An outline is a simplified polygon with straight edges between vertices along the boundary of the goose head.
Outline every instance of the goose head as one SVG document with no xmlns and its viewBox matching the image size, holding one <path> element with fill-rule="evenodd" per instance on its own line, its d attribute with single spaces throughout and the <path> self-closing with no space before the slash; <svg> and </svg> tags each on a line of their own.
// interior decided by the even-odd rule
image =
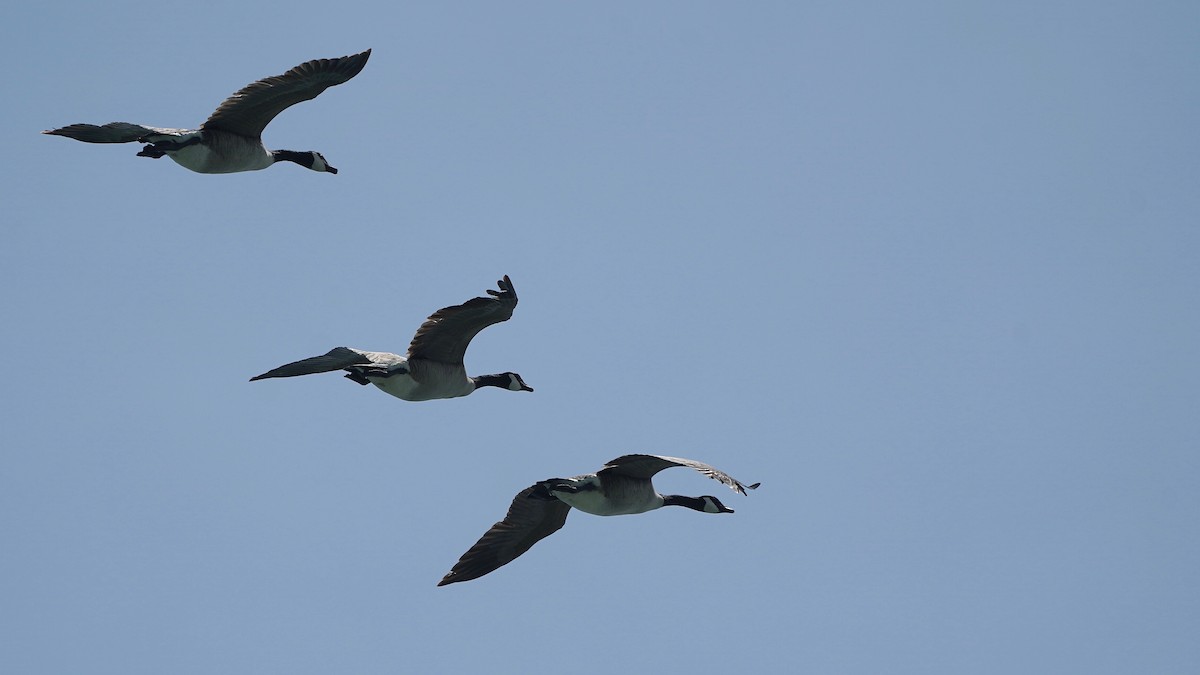
<svg viewBox="0 0 1200 675">
<path fill-rule="evenodd" d="M 321 153 L 314 151 L 304 151 L 276 150 L 271 153 L 274 161 L 291 161 L 314 171 L 337 174 L 338 170 L 330 165 Z"/>
<path fill-rule="evenodd" d="M 309 154 L 312 156 L 312 163 L 307 167 L 312 170 L 320 172 L 326 172 L 334 174 L 338 173 L 337 169 L 328 164 L 324 157 L 321 153 L 311 150 Z"/>
<path fill-rule="evenodd" d="M 706 513 L 733 513 L 734 510 L 727 508 L 716 496 L 701 496 L 700 499 L 703 505 L 700 510 Z"/>
<path fill-rule="evenodd" d="M 511 372 L 506 372 L 497 374 L 481 375 L 471 378 L 476 389 L 488 386 L 503 388 L 512 391 L 526 391 L 531 392 L 534 390 L 526 384 L 519 374 Z"/>
<path fill-rule="evenodd" d="M 699 497 L 695 497 L 680 495 L 662 495 L 662 502 L 661 506 L 680 506 L 706 513 L 733 513 L 734 511 L 726 507 L 717 497 L 709 495 Z"/>
<path fill-rule="evenodd" d="M 534 390 L 526 384 L 519 374 L 511 372 L 509 372 L 502 374 L 510 378 L 506 388 L 512 391 L 526 391 L 531 392 Z"/>
</svg>

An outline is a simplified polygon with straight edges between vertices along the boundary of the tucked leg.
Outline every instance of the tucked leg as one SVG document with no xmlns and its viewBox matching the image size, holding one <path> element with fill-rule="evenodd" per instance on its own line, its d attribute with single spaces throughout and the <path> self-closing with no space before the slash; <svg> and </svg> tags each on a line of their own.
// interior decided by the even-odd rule
<svg viewBox="0 0 1200 675">
<path fill-rule="evenodd" d="M 193 136 L 185 140 L 181 141 L 163 140 L 148 144 L 137 155 L 141 156 L 153 158 L 160 158 L 169 152 L 177 151 L 190 145 L 202 142 L 201 136 Z"/>
<path fill-rule="evenodd" d="M 344 377 L 353 381 L 361 385 L 367 385 L 371 383 L 362 372 L 356 371 L 352 371 L 347 374 Z"/>
</svg>

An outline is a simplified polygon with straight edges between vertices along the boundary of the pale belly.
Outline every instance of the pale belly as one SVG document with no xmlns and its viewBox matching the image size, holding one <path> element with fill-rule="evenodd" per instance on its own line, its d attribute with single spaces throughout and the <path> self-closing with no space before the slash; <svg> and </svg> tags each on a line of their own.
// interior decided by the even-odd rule
<svg viewBox="0 0 1200 675">
<path fill-rule="evenodd" d="M 610 499 L 599 490 L 583 490 L 575 493 L 551 490 L 551 493 L 561 501 L 581 511 L 595 515 L 605 516 L 637 514 L 653 510 L 662 506 L 662 500 L 650 486 L 643 490 L 626 491 L 620 495 L 613 495 L 614 499 Z"/>
<path fill-rule="evenodd" d="M 460 382 L 456 382 L 434 386 L 416 381 L 409 374 L 405 373 L 383 377 L 368 375 L 367 379 L 378 388 L 388 394 L 407 401 L 421 401 L 465 396 L 473 392 L 473 386 L 469 380 L 464 379 Z"/>
<path fill-rule="evenodd" d="M 180 165 L 195 172 L 212 174 L 241 172 L 265 169 L 274 163 L 273 157 L 260 144 L 248 143 L 226 144 L 234 147 L 228 147 L 219 153 L 206 145 L 197 143 L 177 150 L 168 152 L 167 156 Z"/>
</svg>

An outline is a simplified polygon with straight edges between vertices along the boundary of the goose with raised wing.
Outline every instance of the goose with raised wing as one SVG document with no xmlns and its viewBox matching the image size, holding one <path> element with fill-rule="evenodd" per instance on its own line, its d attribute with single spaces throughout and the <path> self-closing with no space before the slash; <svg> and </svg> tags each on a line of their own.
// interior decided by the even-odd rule
<svg viewBox="0 0 1200 675">
<path fill-rule="evenodd" d="M 557 478 L 540 481 L 517 493 L 504 519 L 496 523 L 460 559 L 438 584 L 440 586 L 479 578 L 516 559 L 539 541 L 562 528 L 571 508 L 602 516 L 637 514 L 668 506 L 681 506 L 705 513 L 734 513 L 713 495 L 697 497 L 658 494 L 652 483 L 652 476 L 670 467 L 692 468 L 744 495 L 761 484 L 745 485 L 727 474 L 707 464 L 690 459 L 644 454 L 630 454 L 613 459 L 597 472 L 566 479 Z"/>
<path fill-rule="evenodd" d="M 443 308 L 433 314 L 420 326 L 410 344 L 406 356 L 383 352 L 373 352 L 338 346 L 325 354 L 290 363 L 253 377 L 251 381 L 270 378 L 289 377 L 342 370 L 347 372 L 345 377 L 362 385 L 372 384 L 390 395 L 409 401 L 421 401 L 465 396 L 487 385 L 514 391 L 533 391 L 517 373 L 511 372 L 470 377 L 465 373 L 464 356 L 470 341 L 485 327 L 509 320 L 519 299 L 508 275 L 497 282 L 500 290 L 486 290 L 491 297 L 476 297 L 462 304 Z"/>
<path fill-rule="evenodd" d="M 315 98 L 328 88 L 348 81 L 363 69 L 371 53 L 369 49 L 357 54 L 338 58 L 312 60 L 299 65 L 281 75 L 264 78 L 244 87 L 226 99 L 198 129 L 159 128 L 124 122 L 114 122 L 102 125 L 76 124 L 42 132 L 92 143 L 146 143 L 137 156 L 154 158 L 169 157 L 182 166 L 195 172 L 214 174 L 261 170 L 279 161 L 291 161 L 314 171 L 336 174 L 337 170 L 329 164 L 321 153 L 314 151 L 270 150 L 264 146 L 261 135 L 266 126 L 282 111 L 295 104 Z"/>
</svg>

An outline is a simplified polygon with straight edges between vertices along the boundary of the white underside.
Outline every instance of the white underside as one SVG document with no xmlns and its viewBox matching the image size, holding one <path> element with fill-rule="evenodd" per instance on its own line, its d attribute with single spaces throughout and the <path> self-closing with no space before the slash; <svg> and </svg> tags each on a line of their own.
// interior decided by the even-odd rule
<svg viewBox="0 0 1200 675">
<path fill-rule="evenodd" d="M 367 379 L 378 388 L 388 394 L 407 401 L 421 401 L 466 396 L 474 391 L 474 384 L 467 377 L 426 378 L 426 382 L 418 382 L 407 372 L 384 377 L 368 375 Z M 391 366 L 392 370 L 405 370 L 406 364 L 402 362 Z"/>
<path fill-rule="evenodd" d="M 551 494 L 572 507 L 590 514 L 602 516 L 637 514 L 653 510 L 663 506 L 663 499 L 653 488 L 649 481 L 639 484 L 633 489 L 620 490 L 620 494 L 607 494 L 599 489 L 585 490 L 578 492 L 563 492 L 551 490 Z M 582 479 L 571 479 L 573 483 L 599 485 L 599 480 L 595 475 Z"/>
<path fill-rule="evenodd" d="M 270 152 L 259 142 L 232 135 L 216 135 L 209 133 L 207 143 L 196 143 L 175 151 L 168 151 L 167 156 L 180 165 L 195 172 L 213 174 L 241 172 L 265 169 L 274 163 L 274 159 Z M 169 137 L 171 141 L 185 141 L 202 133 L 198 131 L 176 137 Z"/>
</svg>

